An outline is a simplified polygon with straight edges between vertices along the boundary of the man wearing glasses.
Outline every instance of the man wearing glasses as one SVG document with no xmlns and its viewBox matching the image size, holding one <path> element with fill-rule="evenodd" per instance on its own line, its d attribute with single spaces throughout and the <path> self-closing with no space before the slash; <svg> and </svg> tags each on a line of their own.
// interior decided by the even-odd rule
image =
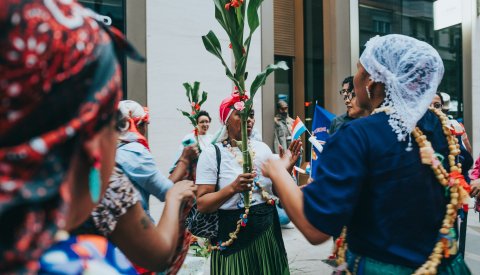
<svg viewBox="0 0 480 275">
<path fill-rule="evenodd" d="M 338 116 L 333 119 L 329 129 L 329 134 L 331 135 L 335 133 L 342 125 L 357 118 L 363 117 L 368 115 L 367 111 L 359 107 L 356 101 L 355 93 L 353 90 L 354 86 L 353 85 L 353 76 L 349 76 L 343 80 L 342 84 L 342 88 L 339 92 L 343 99 L 347 108 L 346 113 Z"/>
</svg>

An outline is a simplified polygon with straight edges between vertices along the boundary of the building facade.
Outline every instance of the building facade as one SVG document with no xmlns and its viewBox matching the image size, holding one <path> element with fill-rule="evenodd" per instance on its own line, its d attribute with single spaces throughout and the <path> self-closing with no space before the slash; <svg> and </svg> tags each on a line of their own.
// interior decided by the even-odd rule
<svg viewBox="0 0 480 275">
<path fill-rule="evenodd" d="M 268 64 L 282 60 L 288 63 L 291 70 L 276 73 L 256 97 L 255 106 L 257 116 L 256 127 L 262 132 L 264 141 L 269 145 L 273 144 L 273 119 L 276 103 L 280 98 L 289 102 L 291 115 L 298 116 L 310 125 L 315 104 L 319 104 L 334 113 L 339 114 L 346 111 L 339 93 L 341 80 L 356 72 L 356 63 L 366 41 L 372 36 L 393 33 L 405 34 L 427 42 L 438 50 L 445 64 L 445 75 L 439 90 L 450 94 L 452 115 L 463 120 L 471 140 L 476 157 L 480 152 L 480 77 L 480 55 L 472 53 L 480 51 L 479 0 L 460 0 L 462 23 L 434 31 L 434 1 L 426 0 L 264 0 L 261 10 L 261 28 L 253 38 L 251 56 L 248 66 L 249 75 L 255 75 Z M 162 170 L 166 171 L 178 153 L 181 138 L 192 129 L 187 120 L 180 115 L 177 108 L 188 109 L 182 82 L 200 81 L 202 89 L 210 94 L 205 108 L 213 118 L 210 134 L 220 128 L 217 107 L 222 99 L 232 91 L 232 86 L 218 60 L 204 49 L 201 36 L 212 30 L 218 35 L 222 45 L 224 58 L 232 63 L 226 35 L 215 20 L 213 1 L 121 0 L 80 0 L 103 16 L 106 21 L 124 31 L 129 39 L 148 59 L 143 65 L 122 60 L 126 73 L 124 84 L 127 98 L 133 99 L 150 106 L 152 122 L 149 128 L 149 138 L 152 149 Z"/>
</svg>

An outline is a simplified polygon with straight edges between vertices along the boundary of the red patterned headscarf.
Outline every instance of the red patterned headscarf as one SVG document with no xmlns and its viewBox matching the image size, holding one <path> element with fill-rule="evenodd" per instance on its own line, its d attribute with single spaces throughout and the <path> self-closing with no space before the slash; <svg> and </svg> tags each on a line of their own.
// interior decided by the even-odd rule
<svg viewBox="0 0 480 275">
<path fill-rule="evenodd" d="M 115 114 L 118 102 L 121 97 L 121 73 L 116 57 L 109 31 L 89 16 L 92 12 L 85 9 L 75 1 L 45 0 L 1 0 L 0 6 L 0 273 L 7 272 L 31 273 L 37 269 L 37 260 L 43 250 L 51 245 L 53 236 L 57 229 L 64 226 L 63 211 L 64 202 L 59 191 L 67 172 L 75 143 L 88 139 L 110 122 Z"/>
<path fill-rule="evenodd" d="M 119 105 L 119 109 L 123 116 L 128 122 L 127 125 L 127 129 L 124 130 L 120 136 L 119 140 L 123 143 L 137 142 L 143 145 L 149 150 L 149 145 L 146 137 L 141 134 L 138 130 L 138 126 L 143 123 L 147 123 L 148 124 L 150 120 L 148 108 L 141 105 L 137 102 L 132 100 L 122 100 Z"/>
<path fill-rule="evenodd" d="M 237 92 L 233 93 L 222 101 L 219 108 L 220 120 L 223 125 L 225 125 L 228 119 L 234 110 L 239 110 L 239 111 L 243 110 L 244 106 L 243 100 L 244 101 L 245 101 L 249 98 L 247 94 L 246 94 L 242 96 Z"/>
</svg>

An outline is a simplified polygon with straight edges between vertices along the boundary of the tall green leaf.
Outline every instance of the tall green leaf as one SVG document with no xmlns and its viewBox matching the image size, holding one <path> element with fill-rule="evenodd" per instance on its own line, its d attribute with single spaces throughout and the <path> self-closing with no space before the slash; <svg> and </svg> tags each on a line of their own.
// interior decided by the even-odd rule
<svg viewBox="0 0 480 275">
<path fill-rule="evenodd" d="M 203 91 L 202 94 L 201 100 L 199 104 L 202 105 L 207 99 L 207 92 Z"/>
<path fill-rule="evenodd" d="M 226 1 L 224 0 L 214 0 L 215 8 L 215 17 L 217 20 L 227 33 L 231 32 L 227 24 L 226 11 L 224 7 L 225 7 Z"/>
<path fill-rule="evenodd" d="M 183 86 L 184 86 L 186 91 L 186 95 L 190 103 L 191 102 L 191 98 L 190 94 L 191 92 L 191 87 L 189 83 L 185 82 L 184 84 L 183 82 Z"/>
<path fill-rule="evenodd" d="M 193 85 L 192 92 L 192 97 L 194 102 L 198 103 L 199 98 L 198 97 L 198 93 L 200 85 L 200 83 L 196 81 L 195 81 Z"/>
<path fill-rule="evenodd" d="M 252 83 L 250 90 L 251 98 L 253 98 L 256 92 L 260 87 L 264 85 L 268 76 L 269 75 L 273 72 L 277 70 L 287 70 L 289 69 L 287 65 L 284 61 L 281 61 L 276 64 L 271 64 L 266 67 L 260 74 L 258 74 Z"/>
<path fill-rule="evenodd" d="M 213 31 L 209 31 L 207 35 L 203 36 L 202 35 L 202 40 L 205 47 L 207 51 L 208 51 L 219 58 L 223 60 L 221 46 L 219 41 L 217 37 Z"/>
<path fill-rule="evenodd" d="M 252 33 L 258 28 L 260 24 L 260 20 L 258 14 L 258 10 L 261 5 L 263 1 L 264 0 L 250 0 L 248 5 L 247 12 L 247 18 L 250 31 L 250 33 Z"/>
</svg>

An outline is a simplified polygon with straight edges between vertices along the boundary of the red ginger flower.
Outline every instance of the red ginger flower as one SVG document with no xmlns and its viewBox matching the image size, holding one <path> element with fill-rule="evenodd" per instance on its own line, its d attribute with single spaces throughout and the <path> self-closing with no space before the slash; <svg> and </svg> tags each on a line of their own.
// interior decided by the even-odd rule
<svg viewBox="0 0 480 275">
<path fill-rule="evenodd" d="M 230 9 L 230 7 L 238 8 L 239 7 L 243 4 L 244 0 L 231 0 L 231 2 L 226 4 L 225 7 L 225 8 L 228 12 Z"/>
</svg>

